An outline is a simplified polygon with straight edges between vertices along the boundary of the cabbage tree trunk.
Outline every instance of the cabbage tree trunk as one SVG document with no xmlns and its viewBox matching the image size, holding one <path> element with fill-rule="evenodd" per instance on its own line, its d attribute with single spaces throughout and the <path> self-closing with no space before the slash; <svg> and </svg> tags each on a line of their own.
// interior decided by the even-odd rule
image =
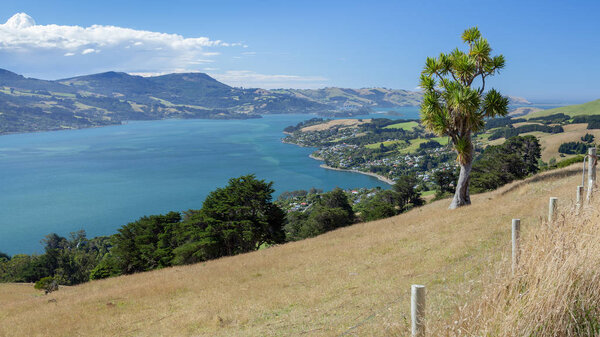
<svg viewBox="0 0 600 337">
<path fill-rule="evenodd" d="M 464 164 L 460 164 L 460 172 L 459 177 L 456 188 L 455 194 L 449 209 L 455 209 L 459 207 L 472 204 L 471 203 L 469 192 L 470 173 L 472 166 L 472 159 L 468 163 Z"/>
</svg>

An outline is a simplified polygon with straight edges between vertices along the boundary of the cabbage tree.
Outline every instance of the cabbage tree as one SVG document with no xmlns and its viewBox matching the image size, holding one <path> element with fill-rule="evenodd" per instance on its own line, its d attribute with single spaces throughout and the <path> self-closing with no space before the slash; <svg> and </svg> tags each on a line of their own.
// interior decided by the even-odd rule
<svg viewBox="0 0 600 337">
<path fill-rule="evenodd" d="M 486 90 L 486 80 L 497 73 L 505 66 L 505 59 L 503 55 L 491 56 L 492 49 L 477 27 L 467 29 L 462 33 L 462 40 L 468 45 L 468 50 L 464 51 L 457 48 L 448 54 L 441 53 L 438 57 L 428 57 L 420 78 L 420 85 L 424 92 L 423 101 L 420 108 L 422 122 L 428 130 L 440 136 L 446 136 L 450 138 L 454 149 L 457 154 L 457 161 L 460 166 L 460 173 L 456 187 L 456 191 L 449 209 L 451 209 L 470 204 L 469 187 L 469 179 L 473 158 L 473 152 L 472 135 L 484 129 L 485 119 L 500 116 L 505 116 L 508 112 L 508 98 L 503 96 L 495 89 Z"/>
</svg>

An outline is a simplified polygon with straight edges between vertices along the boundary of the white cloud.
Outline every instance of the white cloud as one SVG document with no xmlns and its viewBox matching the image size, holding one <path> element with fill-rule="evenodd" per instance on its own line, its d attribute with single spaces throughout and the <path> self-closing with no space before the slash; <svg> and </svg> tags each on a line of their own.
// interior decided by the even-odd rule
<svg viewBox="0 0 600 337">
<path fill-rule="evenodd" d="M 327 85 L 329 79 L 319 76 L 308 76 L 286 75 L 276 75 L 262 74 L 246 70 L 242 70 L 238 71 L 227 71 L 221 74 L 211 73 L 209 75 L 229 85 L 237 87 L 275 89 L 276 88 L 321 88 Z"/>
<path fill-rule="evenodd" d="M 0 49 L 21 48 L 54 48 L 72 50 L 95 45 L 102 47 L 108 46 L 131 45 L 140 46 L 146 44 L 156 47 L 175 49 L 200 50 L 204 47 L 225 46 L 239 45 L 222 42 L 218 40 L 212 40 L 206 37 L 186 38 L 180 35 L 138 30 L 113 26 L 93 25 L 89 27 L 50 25 L 37 25 L 33 18 L 24 13 L 17 13 L 4 24 L 0 25 Z"/>
<path fill-rule="evenodd" d="M 154 71 L 161 72 L 179 68 L 195 69 L 197 65 L 213 62 L 221 53 L 210 49 L 229 47 L 243 47 L 242 43 L 230 43 L 203 37 L 185 37 L 181 35 L 102 25 L 94 25 L 87 27 L 50 24 L 46 25 L 36 24 L 35 20 L 25 13 L 17 13 L 0 26 L 0 62 L 7 67 L 14 63 L 25 69 L 46 68 L 61 69 L 65 73 L 86 73 L 105 70 L 134 71 Z M 101 52 L 102 57 L 94 63 L 94 69 L 90 69 L 82 55 Z M 72 56 L 68 62 L 63 58 L 53 57 L 54 55 L 63 56 Z"/>
</svg>

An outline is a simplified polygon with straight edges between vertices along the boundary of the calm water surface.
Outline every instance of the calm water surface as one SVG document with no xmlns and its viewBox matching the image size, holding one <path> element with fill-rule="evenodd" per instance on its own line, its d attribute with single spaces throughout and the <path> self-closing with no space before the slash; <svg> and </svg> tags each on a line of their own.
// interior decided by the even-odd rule
<svg viewBox="0 0 600 337">
<path fill-rule="evenodd" d="M 273 181 L 277 195 L 286 190 L 307 189 L 314 187 L 329 190 L 337 186 L 345 188 L 388 186 L 374 178 L 358 174 L 322 169 L 319 162 L 307 157 L 314 149 L 281 143 L 283 128 L 313 117 L 312 115 L 270 115 L 261 119 L 247 120 L 171 120 L 134 122 L 124 125 L 90 129 L 10 135 L 0 137 L 0 250 L 8 254 L 42 252 L 40 241 L 47 233 L 55 232 L 64 236 L 75 230 L 85 229 L 90 236 L 113 234 L 117 228 L 144 215 L 200 208 L 203 200 L 210 191 L 227 184 L 229 178 L 255 172 L 258 178 Z M 378 117 L 394 119 L 418 119 L 418 106 L 391 109 L 400 114 L 388 115 L 383 108 L 364 118 Z"/>
<path fill-rule="evenodd" d="M 91 236 L 113 234 L 117 228 L 144 215 L 199 208 L 208 193 L 218 187 L 226 185 L 229 178 L 251 173 L 262 179 L 273 181 L 277 194 L 287 190 L 306 189 L 313 187 L 329 190 L 337 186 L 344 188 L 388 186 L 374 178 L 358 174 L 321 169 L 318 162 L 307 157 L 314 149 L 281 143 L 282 128 L 315 116 L 305 115 L 273 115 L 253 120 L 168 120 L 130 123 L 125 125 L 90 129 L 10 135 L 0 137 L 0 250 L 9 254 L 41 252 L 40 240 L 47 234 L 54 232 L 65 236 L 72 231 L 83 229 Z"/>
</svg>

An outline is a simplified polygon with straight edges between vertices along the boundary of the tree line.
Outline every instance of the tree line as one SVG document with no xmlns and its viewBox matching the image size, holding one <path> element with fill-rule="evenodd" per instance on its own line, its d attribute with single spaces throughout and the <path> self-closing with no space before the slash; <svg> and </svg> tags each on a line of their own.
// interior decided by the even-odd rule
<svg viewBox="0 0 600 337">
<path fill-rule="evenodd" d="M 474 159 L 470 179 L 470 193 L 479 193 L 494 190 L 512 181 L 525 178 L 540 171 L 541 146 L 538 139 L 534 136 L 529 135 L 527 136 L 518 136 L 507 139 L 502 145 L 489 146 L 480 154 Z M 433 176 L 433 180 L 436 186 L 436 199 L 445 198 L 455 193 L 455 184 L 458 178 L 459 172 L 455 169 L 445 169 L 436 171 Z"/>
<path fill-rule="evenodd" d="M 315 189 L 311 190 L 316 199 L 313 206 L 305 212 L 291 212 L 287 214 L 272 200 L 273 182 L 257 179 L 253 174 L 230 179 L 228 185 L 211 192 L 198 210 L 145 216 L 118 229 L 114 235 L 88 239 L 84 231 L 74 232 L 67 238 L 54 234 L 48 235 L 43 241 L 45 253 L 37 255 L 19 254 L 11 257 L 0 252 L 0 282 L 38 282 L 38 287 L 46 290 L 57 285 L 73 285 L 96 279 L 152 270 L 171 266 L 189 264 L 252 251 L 268 246 L 315 236 L 356 222 L 395 215 L 411 207 L 424 204 L 416 187 L 416 180 L 413 176 L 399 181 L 394 188 L 370 203 L 362 215 L 354 211 L 345 193 L 338 188 L 324 194 Z"/>
<path fill-rule="evenodd" d="M 34 255 L 19 254 L 11 257 L 0 252 L 0 282 L 40 282 L 40 287 L 52 287 L 56 285 L 73 285 L 92 280 L 199 262 L 252 251 L 273 245 L 308 238 L 361 221 L 370 221 L 393 216 L 424 204 L 417 178 L 409 175 L 401 177 L 390 190 L 384 190 L 353 206 L 344 191 L 338 188 L 326 193 L 315 189 L 282 194 L 281 198 L 310 197 L 311 206 L 303 211 L 291 211 L 286 214 L 272 198 L 274 192 L 273 183 L 258 179 L 253 174 L 230 179 L 227 186 L 211 191 L 200 209 L 146 216 L 120 227 L 115 235 L 87 239 L 85 231 L 74 232 L 67 238 L 52 233 L 44 238 L 44 254 Z M 513 180 L 523 178 L 539 171 L 540 146 L 536 137 L 512 137 L 502 145 L 488 147 L 475 159 L 471 179 L 471 188 L 474 193 L 494 189 Z M 458 171 L 451 169 L 437 171 L 433 178 L 438 187 L 437 198 L 454 193 Z"/>
</svg>

